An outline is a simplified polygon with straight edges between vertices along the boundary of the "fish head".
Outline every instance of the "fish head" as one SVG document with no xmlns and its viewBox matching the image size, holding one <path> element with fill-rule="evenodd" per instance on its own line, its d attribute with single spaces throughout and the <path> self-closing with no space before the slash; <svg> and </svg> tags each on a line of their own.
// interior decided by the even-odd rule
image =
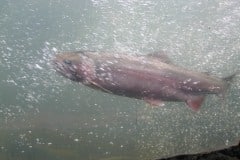
<svg viewBox="0 0 240 160">
<path fill-rule="evenodd" d="M 59 53 L 61 54 L 57 54 L 53 60 L 53 65 L 56 71 L 65 77 L 73 81 L 81 82 L 85 80 L 86 79 L 86 75 L 88 68 L 86 65 L 87 64 L 83 61 L 86 61 L 87 57 L 84 55 L 79 54 L 75 53 Z"/>
</svg>

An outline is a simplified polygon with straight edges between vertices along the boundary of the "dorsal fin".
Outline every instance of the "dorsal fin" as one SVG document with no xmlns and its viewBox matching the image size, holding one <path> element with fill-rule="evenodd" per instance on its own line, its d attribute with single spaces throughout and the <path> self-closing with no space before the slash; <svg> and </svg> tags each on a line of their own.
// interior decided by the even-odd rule
<svg viewBox="0 0 240 160">
<path fill-rule="evenodd" d="M 163 51 L 156 51 L 151 53 L 150 53 L 146 56 L 151 57 L 152 57 L 157 59 L 164 63 L 171 64 L 173 63 L 171 61 L 165 52 Z"/>
</svg>

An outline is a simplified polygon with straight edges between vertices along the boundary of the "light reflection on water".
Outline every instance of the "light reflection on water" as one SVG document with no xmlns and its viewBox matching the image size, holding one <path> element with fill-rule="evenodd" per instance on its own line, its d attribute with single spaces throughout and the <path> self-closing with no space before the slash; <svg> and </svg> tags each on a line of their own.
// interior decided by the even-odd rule
<svg viewBox="0 0 240 160">
<path fill-rule="evenodd" d="M 100 1 L 68 1 L 54 0 L 13 2 L 8 0 L 2 0 L 0 7 L 0 92 L 0 159 L 53 159 L 151 159 L 183 153 L 191 153 L 211 149 L 219 148 L 237 143 L 240 129 L 238 123 L 240 119 L 239 106 L 239 76 L 235 79 L 223 102 L 218 96 L 209 96 L 200 111 L 196 113 L 187 108 L 184 103 L 168 103 L 162 108 L 152 108 L 141 101 L 106 94 L 92 90 L 63 78 L 55 73 L 51 66 L 51 58 L 57 50 L 103 50 L 123 52 L 130 54 L 138 52 L 147 53 L 158 50 L 166 50 L 173 62 L 182 66 L 186 66 L 199 71 L 206 71 L 221 77 L 232 74 L 240 67 L 238 62 L 240 49 L 239 38 L 239 12 L 240 4 L 237 0 L 225 1 L 200 1 L 196 2 L 188 1 L 180 2 L 172 1 L 156 1 L 152 0 L 124 1 L 119 0 L 113 1 L 104 0 Z"/>
</svg>

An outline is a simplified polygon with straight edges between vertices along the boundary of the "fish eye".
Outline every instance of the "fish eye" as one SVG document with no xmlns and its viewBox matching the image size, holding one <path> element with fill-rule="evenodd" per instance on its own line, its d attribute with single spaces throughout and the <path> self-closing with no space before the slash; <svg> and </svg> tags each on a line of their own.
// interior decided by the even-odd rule
<svg viewBox="0 0 240 160">
<path fill-rule="evenodd" d="M 71 65 L 72 63 L 72 61 L 68 60 L 64 60 L 63 62 L 68 65 Z"/>
</svg>

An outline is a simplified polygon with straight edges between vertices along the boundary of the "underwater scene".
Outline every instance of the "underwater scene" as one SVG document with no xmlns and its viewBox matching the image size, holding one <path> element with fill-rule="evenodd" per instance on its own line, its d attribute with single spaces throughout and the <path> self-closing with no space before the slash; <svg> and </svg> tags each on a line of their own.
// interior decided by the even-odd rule
<svg viewBox="0 0 240 160">
<path fill-rule="evenodd" d="M 123 160 L 153 160 L 183 154 L 192 154 L 222 149 L 239 143 L 240 139 L 240 50 L 240 0 L 201 0 L 197 1 L 189 0 L 180 1 L 174 0 L 45 0 L 38 1 L 30 0 L 14 1 L 10 0 L 0 0 L 0 160 L 7 160 Z M 176 82 L 181 74 L 197 74 L 199 79 L 206 77 L 217 77 L 218 81 L 227 83 L 223 90 L 212 93 L 204 92 L 204 101 L 198 104 L 186 101 L 172 101 L 165 97 L 166 102 L 157 102 L 158 106 L 152 101 L 141 95 L 126 92 L 115 94 L 95 82 L 89 83 L 82 83 L 73 78 L 68 74 L 59 73 L 53 61 L 60 52 L 73 52 L 77 51 L 87 51 L 86 56 L 95 51 L 102 53 L 108 52 L 108 56 L 118 54 L 111 63 L 119 57 L 125 57 L 118 63 L 118 67 L 135 66 L 139 70 L 149 71 L 141 65 L 137 66 L 146 62 L 134 57 L 128 64 L 127 58 L 139 55 L 145 58 L 149 53 L 164 52 L 164 61 L 156 62 L 159 57 L 148 58 L 154 63 L 152 72 L 158 72 L 154 67 L 165 67 L 174 74 Z M 139 84 L 138 80 L 129 82 L 127 78 L 124 85 Z M 104 54 L 94 59 L 104 64 Z M 199 93 L 188 90 L 184 92 L 194 97 Z M 150 86 L 152 81 L 141 84 L 143 88 Z M 128 71 L 130 77 L 136 74 Z M 185 69 L 193 71 L 186 73 Z M 122 80 L 120 75 L 116 80 Z M 66 65 L 71 62 L 65 60 Z M 174 93 L 180 90 L 175 88 Z M 63 69 L 63 65 L 58 68 Z"/>
</svg>

